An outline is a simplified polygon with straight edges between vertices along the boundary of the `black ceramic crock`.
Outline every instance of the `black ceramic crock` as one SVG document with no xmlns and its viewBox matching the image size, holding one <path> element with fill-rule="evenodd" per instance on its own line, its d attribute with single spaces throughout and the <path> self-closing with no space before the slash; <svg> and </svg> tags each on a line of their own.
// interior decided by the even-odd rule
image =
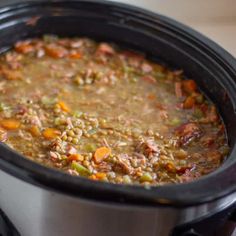
<svg viewBox="0 0 236 236">
<path fill-rule="evenodd" d="M 69 196 L 75 199 L 105 204 L 107 206 L 126 207 L 130 209 L 144 208 L 158 211 L 164 208 L 177 210 L 198 208 L 209 206 L 206 212 L 196 216 L 192 220 L 210 215 L 234 204 L 236 200 L 235 192 L 236 188 L 236 150 L 235 146 L 236 132 L 236 116 L 235 112 L 236 106 L 236 59 L 215 43 L 193 30 L 169 18 L 134 7 L 122 4 L 100 1 L 42 1 L 26 2 L 18 1 L 18 3 L 0 8 L 0 46 L 1 52 L 8 50 L 18 40 L 40 36 L 44 34 L 55 34 L 61 36 L 86 36 L 101 41 L 113 42 L 125 47 L 143 52 L 152 60 L 157 60 L 167 65 L 171 68 L 183 69 L 187 77 L 195 80 L 203 91 L 217 106 L 226 126 L 230 150 L 230 155 L 220 168 L 208 175 L 190 183 L 146 188 L 139 186 L 116 185 L 112 184 L 92 181 L 81 177 L 74 177 L 58 171 L 44 167 L 24 158 L 3 144 L 0 144 L 0 172 L 6 178 L 11 178 L 34 188 L 63 196 Z M 0 178 L 0 193 L 9 191 L 4 185 L 5 180 Z M 27 24 L 32 17 L 36 17 L 38 21 L 34 24 Z M 171 226 L 168 233 L 178 224 L 188 221 L 179 221 Z M 157 233 L 152 235 L 169 235 L 164 231 L 159 231 L 163 234 Z M 4 208 L 5 201 L 0 201 L 0 207 Z M 8 207 L 5 207 L 4 211 L 8 211 Z M 8 214 L 12 215 L 10 209 Z"/>
</svg>

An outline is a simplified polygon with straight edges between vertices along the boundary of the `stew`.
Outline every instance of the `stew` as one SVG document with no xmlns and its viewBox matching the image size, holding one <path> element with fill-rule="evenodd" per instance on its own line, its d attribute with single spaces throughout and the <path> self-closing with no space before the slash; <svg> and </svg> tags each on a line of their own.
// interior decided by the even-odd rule
<svg viewBox="0 0 236 236">
<path fill-rule="evenodd" d="M 228 147 L 224 126 L 217 112 L 216 108 L 199 90 L 194 80 L 185 78 L 182 70 L 171 70 L 164 66 L 149 60 L 139 53 L 119 48 L 115 45 L 103 42 L 99 43 L 87 38 L 60 38 L 49 34 L 40 39 L 30 39 L 16 43 L 13 49 L 0 56 L 0 140 L 30 159 L 46 166 L 56 168 L 72 175 L 87 177 L 93 180 L 107 181 L 113 183 L 153 185 L 161 185 L 171 183 L 181 183 L 193 180 L 209 173 L 218 168 L 226 157 L 228 152 Z"/>
</svg>

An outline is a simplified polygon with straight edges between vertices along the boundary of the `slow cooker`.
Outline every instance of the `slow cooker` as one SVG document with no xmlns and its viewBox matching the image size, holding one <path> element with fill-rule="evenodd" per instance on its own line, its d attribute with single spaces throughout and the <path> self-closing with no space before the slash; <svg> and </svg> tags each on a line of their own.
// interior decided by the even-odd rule
<svg viewBox="0 0 236 236">
<path fill-rule="evenodd" d="M 195 79 L 203 92 L 217 105 L 226 127 L 230 149 L 230 155 L 220 168 L 208 175 L 190 183 L 145 188 L 141 186 L 116 185 L 73 176 L 42 166 L 23 157 L 3 144 L 0 144 L 0 205 L 2 217 L 0 221 L 5 228 L 4 234 L 8 235 L 37 236 L 60 236 L 64 235 L 99 236 L 146 236 L 210 236 L 220 232 L 222 226 L 227 220 L 235 218 L 234 214 L 236 199 L 236 84 L 236 60 L 222 48 L 202 35 L 183 25 L 163 16 L 141 9 L 123 4 L 103 1 L 71 1 L 55 0 L 53 1 L 20 1 L 0 8 L 0 46 L 1 52 L 8 50 L 16 41 L 39 36 L 45 34 L 54 34 L 62 36 L 86 36 L 99 40 L 114 42 L 124 47 L 144 52 L 148 58 L 160 61 L 172 68 L 183 68 L 187 77 Z M 224 231 L 220 235 L 224 236 L 228 233 Z"/>
</svg>

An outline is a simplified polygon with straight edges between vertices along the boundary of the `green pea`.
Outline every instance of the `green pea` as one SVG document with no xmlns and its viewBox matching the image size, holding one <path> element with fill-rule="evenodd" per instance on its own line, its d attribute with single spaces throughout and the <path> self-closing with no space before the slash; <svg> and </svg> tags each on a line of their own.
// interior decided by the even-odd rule
<svg viewBox="0 0 236 236">
<path fill-rule="evenodd" d="M 85 150 L 88 152 L 94 152 L 97 148 L 95 144 L 86 144 L 85 146 Z"/>
<path fill-rule="evenodd" d="M 78 144 L 79 140 L 77 138 L 73 138 L 72 141 L 73 144 Z"/>
</svg>

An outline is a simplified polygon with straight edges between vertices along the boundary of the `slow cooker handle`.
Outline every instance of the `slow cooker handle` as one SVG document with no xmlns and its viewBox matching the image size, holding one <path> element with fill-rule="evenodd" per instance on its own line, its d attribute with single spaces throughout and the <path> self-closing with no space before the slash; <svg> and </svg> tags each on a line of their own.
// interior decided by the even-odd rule
<svg viewBox="0 0 236 236">
<path fill-rule="evenodd" d="M 208 217 L 200 219 L 181 225 L 176 226 L 173 230 L 171 236 L 223 236 L 221 235 L 228 236 L 232 236 L 233 233 L 236 228 L 236 204 L 231 205 L 231 206 Z"/>
</svg>

